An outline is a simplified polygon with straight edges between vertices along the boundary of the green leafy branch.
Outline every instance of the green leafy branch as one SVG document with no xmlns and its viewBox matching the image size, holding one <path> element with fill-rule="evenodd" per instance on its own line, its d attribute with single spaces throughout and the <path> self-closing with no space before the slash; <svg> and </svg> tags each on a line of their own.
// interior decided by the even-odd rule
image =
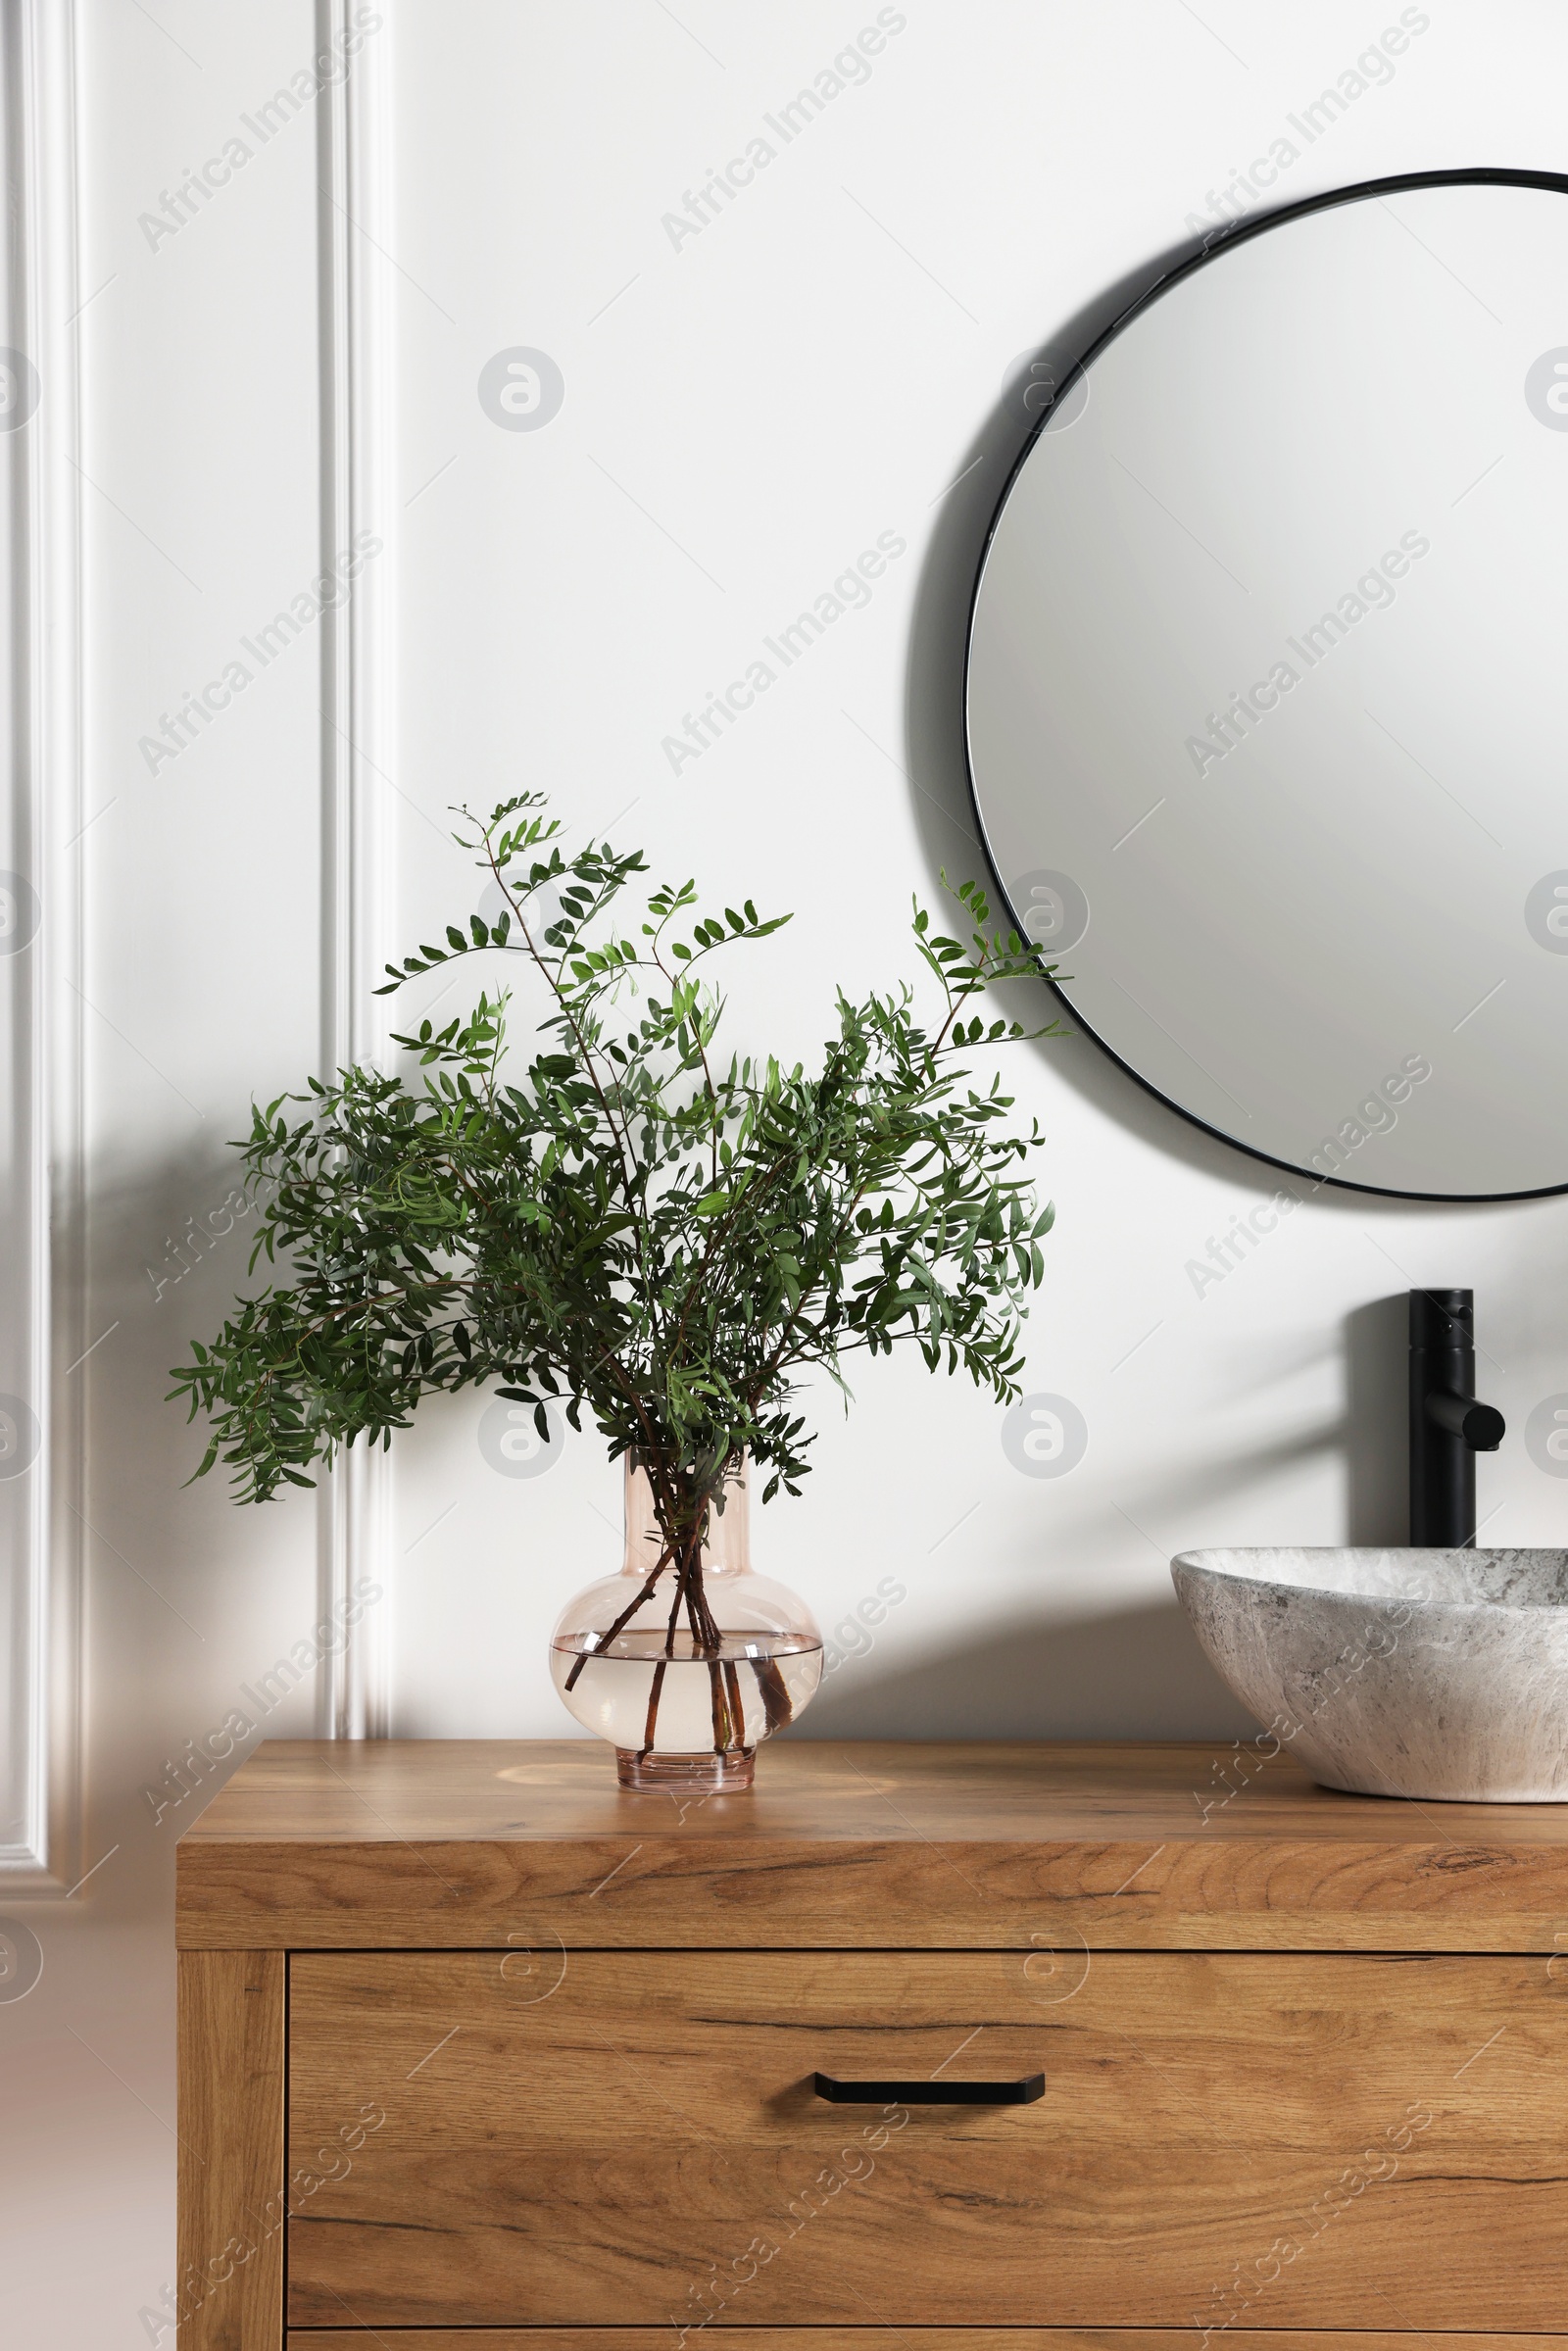
<svg viewBox="0 0 1568 2351">
<path fill-rule="evenodd" d="M 525 1067 L 507 1053 L 509 988 L 484 986 L 470 1014 L 396 1037 L 416 1065 L 410 1078 L 354 1067 L 256 1109 L 242 1150 L 249 1183 L 267 1193 L 251 1267 L 287 1260 L 287 1278 L 241 1301 L 211 1344 L 194 1343 L 171 1392 L 211 1422 L 199 1476 L 223 1461 L 240 1499 L 263 1500 L 360 1439 L 386 1445 L 427 1393 L 487 1384 L 535 1409 L 559 1398 L 575 1428 L 585 1408 L 616 1455 L 634 1449 L 652 1477 L 665 1558 L 691 1564 L 725 1467 L 744 1448 L 769 1473 L 764 1495 L 798 1489 L 811 1442 L 794 1398 L 812 1368 L 844 1385 L 844 1359 L 911 1339 L 931 1369 L 961 1370 L 1004 1401 L 1017 1394 L 1020 1320 L 1044 1271 L 1040 1243 L 1052 1223 L 1026 1173 L 1041 1135 L 1009 1131 L 1013 1102 L 995 1077 L 977 1085 L 956 1056 L 1058 1030 L 981 1014 L 975 1001 L 1002 982 L 1049 972 L 1033 942 L 995 929 L 984 891 L 967 881 L 954 894 L 969 928 L 948 937 L 916 906 L 913 942 L 938 998 L 934 1025 L 918 1018 L 912 987 L 835 1000 L 835 1026 L 815 1066 L 715 1053 L 724 1006 L 703 968 L 716 954 L 767 938 L 790 918 L 743 906 L 701 912 L 693 881 L 653 888 L 624 928 L 615 920 L 646 860 L 598 842 L 566 856 L 542 795 L 526 794 L 478 820 L 466 808 L 458 838 L 499 886 L 504 909 L 493 922 L 477 914 L 389 968 L 385 993 L 470 954 L 520 957 L 546 1006 Z"/>
</svg>

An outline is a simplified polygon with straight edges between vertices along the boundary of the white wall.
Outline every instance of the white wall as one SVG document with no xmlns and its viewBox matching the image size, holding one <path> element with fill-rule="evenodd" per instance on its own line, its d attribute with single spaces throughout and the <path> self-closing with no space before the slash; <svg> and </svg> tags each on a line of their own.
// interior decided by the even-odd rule
<svg viewBox="0 0 1568 2351">
<path fill-rule="evenodd" d="M 782 939 L 733 960 L 730 1023 L 738 1045 L 808 1051 L 832 998 L 908 970 L 907 899 L 976 868 L 948 687 L 977 540 L 1027 424 L 1015 368 L 1193 241 L 1188 219 L 1399 13 L 1349 0 L 1286 13 L 1255 0 L 1130 0 L 1102 9 L 905 0 L 873 70 L 786 146 L 764 123 L 878 13 L 831 0 L 761 12 L 725 0 L 625 0 L 575 11 L 497 0 L 380 0 L 396 196 L 376 235 L 396 266 L 387 576 L 398 583 L 388 938 L 411 943 L 475 903 L 472 876 L 439 835 L 447 803 L 544 785 L 566 816 L 797 917 Z M 321 1028 L 321 670 L 313 642 L 295 644 L 193 745 L 151 772 L 138 741 L 320 568 L 317 126 L 291 122 L 179 233 L 151 241 L 137 219 L 313 54 L 308 1 L 82 0 L 87 717 L 92 1253 L 89 1381 L 88 1808 L 82 1868 L 110 1857 L 70 1902 L 10 1903 L 45 1949 L 37 1988 L 0 2010 L 10 2332 L 71 2351 L 145 2343 L 172 2259 L 172 1844 L 199 1797 L 155 1816 L 144 1790 L 318 1615 L 318 1517 L 309 1498 L 234 1513 L 217 1483 L 184 1488 L 202 1442 L 161 1398 L 167 1370 L 242 1279 L 244 1241 L 230 1234 L 175 1283 L 165 1242 L 221 1208 L 247 1105 L 315 1066 Z M 1246 1723 L 1207 1673 L 1171 1602 L 1165 1558 L 1187 1544 L 1396 1535 L 1402 1445 L 1398 1298 L 1415 1282 L 1475 1285 L 1486 1387 L 1513 1433 L 1480 1477 L 1490 1538 L 1560 1541 L 1568 1498 L 1518 1442 L 1529 1409 L 1568 1382 L 1559 1327 L 1568 1257 L 1564 1202 L 1455 1211 L 1325 1192 L 1200 1298 L 1185 1267 L 1277 1178 L 1175 1118 L 1078 1040 L 1024 1050 L 1006 1066 L 1051 1138 L 1041 1173 L 1060 1217 L 1028 1339 L 1028 1388 L 1077 1404 L 1089 1449 L 1065 1478 L 1019 1475 L 990 1402 L 905 1360 L 861 1370 L 852 1418 L 822 1400 L 816 1474 L 757 1528 L 759 1561 L 806 1591 L 829 1628 L 891 1572 L 908 1596 L 826 1687 L 806 1733 L 1235 1736 Z M 391 1723 L 403 1735 L 560 1736 L 543 1637 L 567 1592 L 616 1561 L 618 1492 L 596 1440 L 571 1438 L 544 1476 L 500 1477 L 478 1449 L 481 1398 L 437 1405 L 394 1454 L 387 1536 Z M 1289 196 L 1383 173 L 1475 163 L 1563 169 L 1564 21 L 1543 0 L 1436 0 L 1398 69 L 1284 172 Z M 884 530 L 907 542 L 865 610 L 850 613 L 716 745 L 673 772 L 662 740 Z M 518 345 L 549 353 L 565 384 L 561 412 L 537 431 L 500 429 L 477 396 L 485 363 Z M 760 131 L 779 152 L 721 217 L 675 244 L 662 218 Z M 298 1736 L 325 1720 L 308 1683 L 266 1725 Z"/>
</svg>

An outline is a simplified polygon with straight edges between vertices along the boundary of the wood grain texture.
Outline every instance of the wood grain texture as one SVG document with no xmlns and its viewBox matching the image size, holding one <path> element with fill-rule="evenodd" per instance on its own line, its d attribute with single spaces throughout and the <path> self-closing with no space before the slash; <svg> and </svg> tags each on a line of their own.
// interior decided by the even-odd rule
<svg viewBox="0 0 1568 2351">
<path fill-rule="evenodd" d="M 284 2184 L 285 1960 L 273 1951 L 181 1952 L 178 1962 L 178 2351 L 270 2351 L 281 2339 L 283 2322 Z"/>
<path fill-rule="evenodd" d="M 1079 1934 L 1098 1948 L 1547 1950 L 1568 1920 L 1568 1807 L 1431 1805 L 1348 1796 L 1316 1788 L 1285 1757 L 1192 1743 L 854 1743 L 782 1739 L 762 1753 L 754 1793 L 693 1802 L 621 1791 L 599 1742 L 278 1742 L 262 1745 L 179 1841 L 178 1935 L 183 1948 L 501 1947 L 517 1935 L 581 1947 L 1027 1947 L 1042 1935 Z"/>
<path fill-rule="evenodd" d="M 1192 2330 L 904 2327 L 899 2330 L 870 2324 L 810 2328 L 709 2327 L 701 2338 L 708 2351 L 1195 2351 Z M 395 2351 L 679 2351 L 667 2326 L 660 2328 L 412 2329 L 398 2333 Z M 1410 2351 L 1409 2336 L 1395 2332 L 1268 2331 L 1242 2329 L 1226 2334 L 1227 2351 Z M 1560 2336 L 1452 2333 L 1445 2337 L 1444 2351 L 1558 2351 Z M 287 2351 L 372 2351 L 373 2340 L 361 2329 L 291 2331 Z"/>
<path fill-rule="evenodd" d="M 316 1954 L 292 1962 L 291 2164 L 316 2164 L 349 2112 L 385 2113 L 350 2166 L 298 2201 L 288 2236 L 292 2326 L 497 2327 L 643 2326 L 1056 2327 L 1560 2330 L 1568 2310 L 1568 2184 L 1562 2100 L 1568 2078 L 1568 1996 L 1538 1959 L 1200 1953 L 544 1953 Z M 995 2079 L 1045 2070 L 1046 2097 L 1029 2107 L 846 2109 L 811 2094 L 814 2069 L 852 2078 Z"/>
</svg>

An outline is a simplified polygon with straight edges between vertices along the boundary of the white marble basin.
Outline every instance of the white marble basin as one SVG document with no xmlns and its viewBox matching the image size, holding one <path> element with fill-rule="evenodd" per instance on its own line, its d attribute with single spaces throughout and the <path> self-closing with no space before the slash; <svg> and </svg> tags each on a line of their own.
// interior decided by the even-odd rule
<svg viewBox="0 0 1568 2351">
<path fill-rule="evenodd" d="M 1320 1784 L 1340 1789 L 1388 1796 L 1492 1802 L 1568 1802 L 1568 1551 L 1539 1549 L 1282 1548 L 1196 1550 L 1172 1560 L 1175 1589 L 1212 1664 L 1230 1688 Z"/>
</svg>

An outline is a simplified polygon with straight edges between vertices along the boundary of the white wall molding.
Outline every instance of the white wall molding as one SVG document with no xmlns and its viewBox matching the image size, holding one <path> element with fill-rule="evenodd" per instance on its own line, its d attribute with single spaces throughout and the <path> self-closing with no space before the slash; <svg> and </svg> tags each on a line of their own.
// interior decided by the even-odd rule
<svg viewBox="0 0 1568 2351">
<path fill-rule="evenodd" d="M 26 1334 L 7 1354 L 38 1428 L 34 1457 L 18 1475 L 4 1595 L 15 1654 L 3 1733 L 5 1787 L 21 1832 L 0 1845 L 0 1884 L 10 1895 L 69 1890 L 79 1855 L 82 1382 L 71 1378 L 84 1349 L 80 878 L 82 826 L 75 56 L 74 0 L 4 0 L 4 179 L 12 197 L 4 266 L 4 344 L 35 369 L 7 368 L 7 412 L 22 418 L 0 434 L 6 495 L 7 685 L 12 716 L 8 867 L 27 878 L 38 902 L 34 935 L 5 957 L 12 1093 L 5 1215 L 15 1266 L 25 1267 L 20 1314 Z"/>
<path fill-rule="evenodd" d="M 390 285 L 389 26 L 365 35 L 353 27 L 354 0 L 318 0 L 318 46 L 349 60 L 349 69 L 320 102 L 322 567 L 328 569 L 368 532 L 380 545 L 355 575 L 350 598 L 327 613 L 322 677 L 323 874 L 323 1061 L 327 1069 L 382 1058 L 387 1028 L 374 993 L 386 960 L 391 776 L 394 758 L 392 451 L 394 371 Z M 389 1734 L 392 1586 L 388 1458 L 357 1445 L 323 1488 L 320 1523 L 320 1591 L 323 1613 L 341 1609 L 367 1577 L 383 1591 L 334 1664 L 322 1729 L 335 1738 L 384 1737 Z"/>
</svg>

